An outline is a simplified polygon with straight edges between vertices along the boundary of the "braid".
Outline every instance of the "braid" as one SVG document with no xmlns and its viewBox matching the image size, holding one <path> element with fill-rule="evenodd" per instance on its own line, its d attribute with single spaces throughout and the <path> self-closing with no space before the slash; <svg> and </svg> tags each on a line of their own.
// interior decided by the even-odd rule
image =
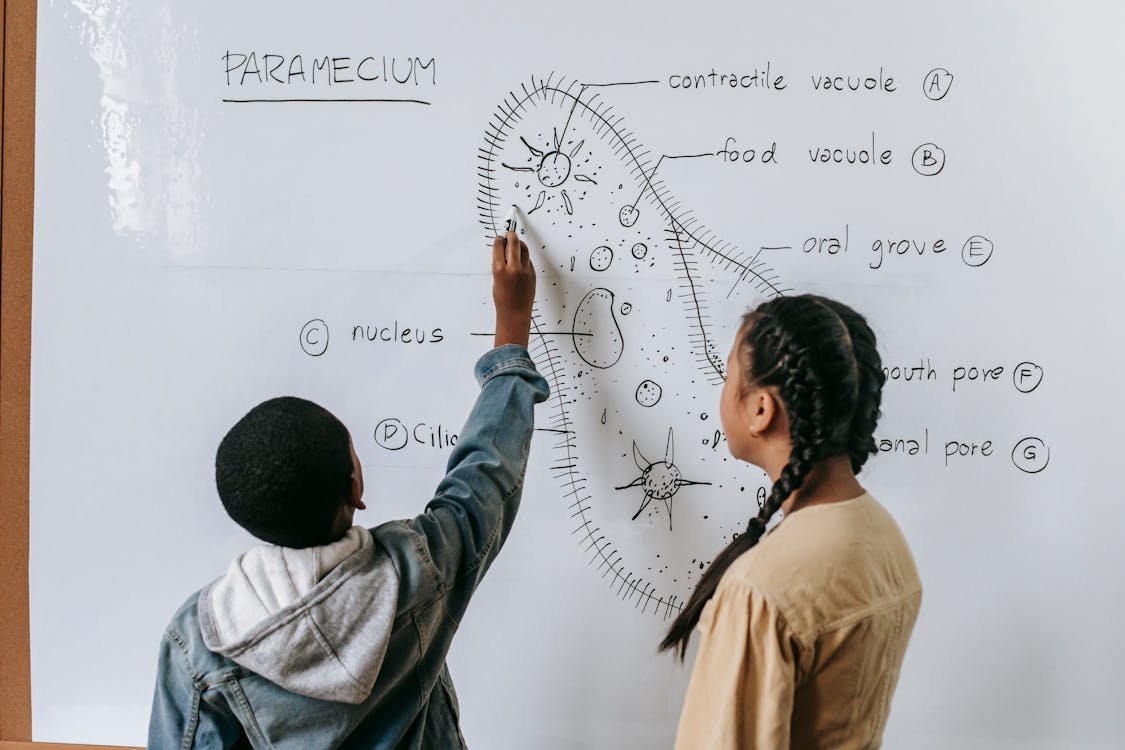
<svg viewBox="0 0 1125 750">
<path fill-rule="evenodd" d="M 880 414 L 882 388 L 886 377 L 882 370 L 880 358 L 872 342 L 856 346 L 856 358 L 860 376 L 860 386 L 858 402 L 851 424 L 848 447 L 853 471 L 858 474 L 868 457 L 878 452 L 874 433 Z"/>
<path fill-rule="evenodd" d="M 848 434 L 847 445 L 853 472 L 858 474 L 868 458 L 878 452 L 874 433 L 881 411 L 881 394 L 886 378 L 876 346 L 875 335 L 862 315 L 847 306 L 826 298 L 823 302 L 832 309 L 845 325 L 852 344 L 852 352 L 855 360 L 858 378 L 856 403 Z"/>
<path fill-rule="evenodd" d="M 723 575 L 735 560 L 758 543 L 774 515 L 791 495 L 800 489 L 817 463 L 828 457 L 848 455 L 853 472 L 858 473 L 870 455 L 878 452 L 873 433 L 880 415 L 881 393 L 885 380 L 873 332 L 862 315 L 840 303 L 811 294 L 771 299 L 744 317 L 735 349 L 743 358 L 744 383 L 759 388 L 774 387 L 789 422 L 790 456 L 757 514 L 749 520 L 746 530 L 716 555 L 660 645 L 661 650 L 674 649 L 682 660 L 692 632 L 706 603 L 714 594 Z"/>
<path fill-rule="evenodd" d="M 758 514 L 750 519 L 745 532 L 737 537 L 711 562 L 684 608 L 674 621 L 660 645 L 660 650 L 676 649 L 680 660 L 684 658 L 691 633 L 698 621 L 704 606 L 714 594 L 725 571 L 742 554 L 755 546 L 764 534 L 771 519 L 789 497 L 802 486 L 807 476 L 830 442 L 825 438 L 825 426 L 829 413 L 824 386 L 816 369 L 812 366 L 810 350 L 784 331 L 770 327 L 767 320 L 759 318 L 753 326 L 761 335 L 746 337 L 753 351 L 773 359 L 777 364 L 761 383 L 779 379 L 779 391 L 788 416 L 791 448 L 789 461 L 780 473 Z"/>
</svg>

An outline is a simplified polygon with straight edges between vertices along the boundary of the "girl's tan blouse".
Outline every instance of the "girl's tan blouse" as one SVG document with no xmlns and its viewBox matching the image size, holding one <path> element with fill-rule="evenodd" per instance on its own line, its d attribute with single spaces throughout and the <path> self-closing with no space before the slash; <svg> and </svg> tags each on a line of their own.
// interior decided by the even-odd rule
<svg viewBox="0 0 1125 750">
<path fill-rule="evenodd" d="M 699 619 L 700 647 L 679 724 L 676 750 L 804 750 L 814 748 L 841 750 L 879 748 L 897 679 L 921 601 L 921 584 L 910 549 L 892 516 L 873 498 L 868 493 L 848 501 L 812 506 L 793 512 L 728 569 Z"/>
</svg>

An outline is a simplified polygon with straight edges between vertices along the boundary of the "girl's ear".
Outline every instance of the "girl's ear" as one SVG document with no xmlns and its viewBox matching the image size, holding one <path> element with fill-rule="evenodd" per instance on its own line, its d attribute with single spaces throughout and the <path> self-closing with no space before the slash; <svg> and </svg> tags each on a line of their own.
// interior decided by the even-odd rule
<svg viewBox="0 0 1125 750">
<path fill-rule="evenodd" d="M 779 406 L 776 397 L 769 388 L 756 388 L 746 399 L 746 415 L 751 436 L 757 438 L 769 432 L 778 422 L 778 410 Z"/>
</svg>

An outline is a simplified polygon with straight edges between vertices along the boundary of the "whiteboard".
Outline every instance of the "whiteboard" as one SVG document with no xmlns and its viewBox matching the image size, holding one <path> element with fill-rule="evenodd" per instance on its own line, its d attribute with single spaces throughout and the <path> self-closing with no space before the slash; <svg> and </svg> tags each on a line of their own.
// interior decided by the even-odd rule
<svg viewBox="0 0 1125 750">
<path fill-rule="evenodd" d="M 213 486 L 213 452 L 226 429 L 254 403 L 289 393 L 322 402 L 350 427 L 368 480 L 366 526 L 421 511 L 476 392 L 469 368 L 490 343 L 488 239 L 516 201 L 541 275 L 531 351 L 554 393 L 540 408 L 522 510 L 509 543 L 479 592 L 450 655 L 469 743 L 486 748 L 669 747 L 689 672 L 654 648 L 706 562 L 753 512 L 765 476 L 727 456 L 716 413 L 726 354 L 740 313 L 776 293 L 812 290 L 845 300 L 870 317 L 888 369 L 880 447 L 860 479 L 897 517 L 916 555 L 926 592 L 885 735 L 891 748 L 1111 748 L 1125 735 L 1121 681 L 1125 510 L 1111 468 L 1119 463 L 1122 262 L 1125 106 L 1117 94 L 1125 13 L 1113 3 L 587 3 L 532 7 L 517 3 L 42 2 L 39 6 L 32 376 L 30 581 L 34 739 L 44 741 L 143 744 L 160 635 L 175 608 L 254 541 L 225 517 Z M 676 493 L 666 502 L 630 485 L 665 458 L 677 468 Z"/>
</svg>

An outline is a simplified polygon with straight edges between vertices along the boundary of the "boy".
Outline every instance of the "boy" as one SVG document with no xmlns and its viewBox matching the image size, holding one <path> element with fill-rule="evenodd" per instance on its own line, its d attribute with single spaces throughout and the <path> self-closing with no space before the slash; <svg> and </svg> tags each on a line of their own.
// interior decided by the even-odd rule
<svg viewBox="0 0 1125 750">
<path fill-rule="evenodd" d="M 266 543 L 233 560 L 226 575 L 190 597 L 173 619 L 162 640 L 148 748 L 411 748 L 463 748 L 456 698 L 445 657 L 471 596 L 509 533 L 519 502 L 533 424 L 533 405 L 548 398 L 548 384 L 536 371 L 527 351 L 536 275 L 525 246 L 512 231 L 493 244 L 493 295 L 497 318 L 495 347 L 476 363 L 480 394 L 448 462 L 447 473 L 422 516 L 369 529 L 351 525 L 355 510 L 364 508 L 362 471 L 346 429 L 335 417 L 314 403 L 294 398 L 273 399 L 254 408 L 231 429 L 218 448 L 215 476 L 220 497 L 231 518 Z"/>
</svg>

